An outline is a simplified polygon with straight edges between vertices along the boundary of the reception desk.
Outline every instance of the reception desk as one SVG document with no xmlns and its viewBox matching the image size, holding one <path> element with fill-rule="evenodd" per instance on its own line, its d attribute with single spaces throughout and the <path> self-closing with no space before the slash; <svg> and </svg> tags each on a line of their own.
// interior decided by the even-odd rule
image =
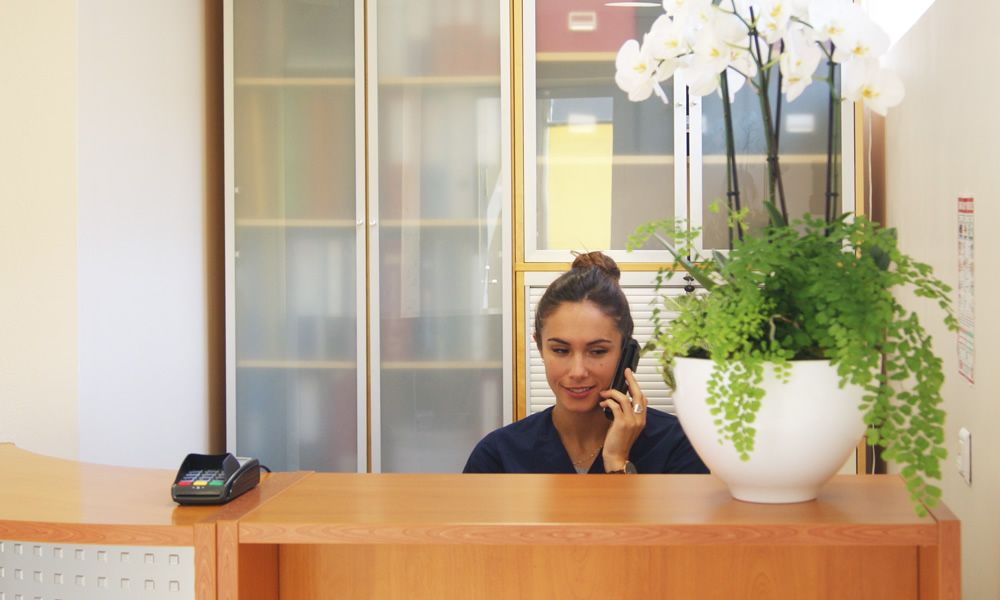
<svg viewBox="0 0 1000 600">
<path fill-rule="evenodd" d="M 444 475 L 287 473 L 268 476 L 257 489 L 223 507 L 171 507 L 168 490 L 174 474 L 147 471 L 138 491 L 111 510 L 92 505 L 108 502 L 91 492 L 91 480 L 105 480 L 119 468 L 78 465 L 80 479 L 57 507 L 32 506 L 32 498 L 0 495 L 0 541 L 71 538 L 79 544 L 180 544 L 194 547 L 196 592 L 198 599 L 341 598 L 767 598 L 960 599 L 960 530 L 958 520 L 942 505 L 925 518 L 915 515 L 901 480 L 894 476 L 837 476 L 814 502 L 786 505 L 763 505 L 734 501 L 715 476 Z M 0 445 L 0 472 L 9 477 L 11 457 L 31 470 L 53 468 L 51 460 Z"/>
<path fill-rule="evenodd" d="M 285 473 L 269 476 L 254 490 L 224 506 L 180 507 L 172 501 L 169 492 L 177 471 L 106 466 L 53 458 L 29 452 L 9 443 L 0 443 L 0 479 L 4 488 L 0 494 L 0 598 L 11 599 L 136 598 L 155 600 L 159 598 L 211 600 L 217 598 L 216 521 L 241 517 L 308 474 L 304 473 Z"/>
</svg>

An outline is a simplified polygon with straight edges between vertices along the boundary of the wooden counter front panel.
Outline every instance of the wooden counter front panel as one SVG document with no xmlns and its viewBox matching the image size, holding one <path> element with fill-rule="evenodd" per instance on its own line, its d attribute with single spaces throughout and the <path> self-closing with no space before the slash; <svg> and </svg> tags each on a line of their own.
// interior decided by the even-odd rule
<svg viewBox="0 0 1000 600">
<path fill-rule="evenodd" d="M 273 545 L 248 545 L 239 550 L 239 530 L 238 521 L 245 513 L 241 511 L 224 508 L 219 511 L 216 524 L 218 553 L 217 562 L 218 600 L 233 600 L 237 598 L 250 598 L 254 600 L 276 600 L 278 596 L 278 548 Z M 306 472 L 268 474 L 262 484 L 242 497 L 258 509 L 282 494 L 310 475 Z"/>
<path fill-rule="evenodd" d="M 817 501 L 786 505 L 766 505 L 734 501 L 718 478 L 704 475 L 643 476 L 623 478 L 564 475 L 483 475 L 312 474 L 238 521 L 237 532 L 220 539 L 220 600 L 227 600 L 224 558 L 231 555 L 240 598 L 259 598 L 264 591 L 279 598 L 464 598 L 667 598 L 884 600 L 960 599 L 959 524 L 950 513 L 917 517 L 900 478 L 889 476 L 839 476 L 826 485 Z M 252 566 L 261 557 L 276 576 L 264 577 Z M 264 590 L 270 580 L 278 586 Z"/>
<path fill-rule="evenodd" d="M 587 599 L 640 598 L 680 599 L 705 598 L 741 599 L 890 600 L 919 597 L 916 547 L 844 546 L 627 546 L 587 545 L 567 546 L 411 545 L 334 545 L 288 545 L 280 547 L 280 597 L 300 599 L 368 599 L 405 598 L 412 600 L 451 598 Z"/>
</svg>

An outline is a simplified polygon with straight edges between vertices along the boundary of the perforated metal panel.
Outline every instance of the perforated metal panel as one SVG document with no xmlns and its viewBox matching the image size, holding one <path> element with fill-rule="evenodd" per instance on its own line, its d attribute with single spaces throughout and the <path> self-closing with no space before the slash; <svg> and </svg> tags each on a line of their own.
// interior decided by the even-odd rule
<svg viewBox="0 0 1000 600">
<path fill-rule="evenodd" d="M 546 288 L 561 273 L 532 273 L 525 276 L 526 326 L 525 336 L 528 371 L 526 379 L 526 415 L 541 411 L 555 403 L 554 395 L 546 380 L 541 356 L 532 338 L 535 308 Z M 652 319 L 654 294 L 654 273 L 629 273 L 622 273 L 621 284 L 628 299 L 635 326 L 634 338 L 642 345 L 649 341 L 653 330 Z M 670 390 L 663 381 L 657 357 L 650 353 L 641 357 L 635 375 L 650 406 L 674 414 L 674 408 Z M 681 282 L 662 289 L 662 293 L 670 295 L 684 295 L 683 286 Z M 661 312 L 661 319 L 666 317 Z"/>
<path fill-rule="evenodd" d="M 0 545 L 0 600 L 103 600 L 107 599 L 170 600 L 194 599 L 195 595 L 194 547 L 108 546 L 40 543 L 1 540 Z"/>
</svg>

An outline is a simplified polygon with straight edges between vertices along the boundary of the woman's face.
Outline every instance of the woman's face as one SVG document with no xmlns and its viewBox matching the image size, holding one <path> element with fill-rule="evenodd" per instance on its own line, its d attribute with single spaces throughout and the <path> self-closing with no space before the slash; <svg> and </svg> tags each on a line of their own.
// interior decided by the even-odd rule
<svg viewBox="0 0 1000 600">
<path fill-rule="evenodd" d="M 599 394 L 610 385 L 621 350 L 622 338 L 615 321 L 590 302 L 563 303 L 544 321 L 542 331 L 537 334 L 536 338 L 545 366 L 547 381 L 555 395 L 557 404 L 573 412 L 586 412 L 598 409 L 598 404 L 602 399 Z"/>
</svg>

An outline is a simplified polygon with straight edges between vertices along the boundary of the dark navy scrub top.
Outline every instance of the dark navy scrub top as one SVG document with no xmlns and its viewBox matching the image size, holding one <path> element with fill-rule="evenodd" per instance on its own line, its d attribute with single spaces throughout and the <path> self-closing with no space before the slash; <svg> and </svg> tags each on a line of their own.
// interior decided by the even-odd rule
<svg viewBox="0 0 1000 600">
<path fill-rule="evenodd" d="M 476 446 L 470 456 L 464 469 L 464 473 L 577 473 L 552 422 L 552 407 L 489 433 Z M 645 427 L 632 446 L 629 457 L 639 473 L 705 473 L 709 472 L 691 445 L 675 416 L 650 408 L 647 412 Z M 602 456 L 599 452 L 588 473 L 605 473 Z"/>
</svg>

